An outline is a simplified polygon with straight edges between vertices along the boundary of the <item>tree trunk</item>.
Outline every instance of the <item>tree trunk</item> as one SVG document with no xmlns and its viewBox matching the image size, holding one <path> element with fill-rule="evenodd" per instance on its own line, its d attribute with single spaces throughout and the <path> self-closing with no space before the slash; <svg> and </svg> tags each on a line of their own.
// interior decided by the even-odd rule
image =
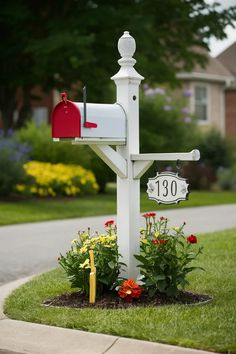
<svg viewBox="0 0 236 354">
<path fill-rule="evenodd" d="M 13 127 L 14 122 L 13 119 L 14 112 L 16 108 L 16 89 L 4 88 L 0 88 L 0 109 L 2 114 L 3 126 L 4 131 L 6 132 Z"/>
<path fill-rule="evenodd" d="M 19 114 L 18 119 L 15 125 L 16 128 L 20 128 L 24 125 L 26 121 L 30 119 L 32 115 L 31 104 L 31 98 L 30 89 L 26 88 L 24 88 L 23 91 L 23 104 L 20 110 L 19 109 Z"/>
</svg>

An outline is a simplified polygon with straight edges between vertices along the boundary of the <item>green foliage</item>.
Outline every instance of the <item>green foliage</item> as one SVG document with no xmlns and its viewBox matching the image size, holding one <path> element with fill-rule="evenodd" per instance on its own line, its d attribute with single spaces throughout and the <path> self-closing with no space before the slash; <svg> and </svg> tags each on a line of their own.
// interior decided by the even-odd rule
<svg viewBox="0 0 236 354">
<path fill-rule="evenodd" d="M 219 169 L 217 174 L 219 186 L 224 190 L 236 190 L 236 164 L 235 164 L 230 167 L 232 168 L 225 169 L 223 168 Z"/>
<path fill-rule="evenodd" d="M 144 95 L 142 95 L 140 105 L 140 146 L 141 152 L 147 153 L 151 151 L 156 152 L 160 152 L 185 151 L 194 147 L 194 145 L 198 138 L 199 133 L 194 119 L 188 114 L 183 113 L 182 109 L 189 105 L 188 98 L 183 96 L 181 99 L 172 97 L 171 93 L 162 89 L 157 88 L 155 89 L 149 89 L 144 91 Z M 155 91 L 151 96 L 147 95 L 150 90 Z M 187 122 L 185 121 L 186 117 L 190 120 Z"/>
<path fill-rule="evenodd" d="M 23 167 L 24 162 L 26 161 L 29 150 L 28 146 L 25 144 L 17 144 L 11 139 L 4 138 L 0 138 L 0 172 L 1 170 L 0 177 L 0 196 L 6 197 L 10 195 L 15 192 L 15 185 L 18 183 L 24 183 L 29 180 L 27 177 Z"/>
<path fill-rule="evenodd" d="M 187 164 L 184 168 L 184 174 L 186 178 L 188 178 L 190 184 L 193 189 L 208 189 L 217 182 L 218 174 L 218 169 L 227 168 L 232 164 L 233 160 L 233 148 L 231 143 L 221 135 L 218 131 L 213 129 L 200 135 L 198 140 L 195 144 L 195 148 L 199 149 L 201 154 L 201 158 L 199 162 L 191 162 Z"/>
<path fill-rule="evenodd" d="M 82 145 L 78 146 L 72 145 L 71 142 L 60 143 L 56 143 L 52 141 L 51 132 L 51 127 L 47 124 L 42 124 L 38 127 L 33 121 L 27 123 L 25 127 L 22 128 L 16 132 L 16 140 L 22 143 L 27 143 L 31 148 L 31 159 L 38 161 L 56 163 L 72 164 L 76 164 L 81 165 L 86 168 L 89 168 L 91 163 L 91 156 L 90 152 L 88 148 Z"/>
<path fill-rule="evenodd" d="M 231 146 L 230 142 L 221 135 L 219 131 L 213 129 L 206 133 L 201 136 L 200 141 L 197 147 L 201 153 L 201 162 L 208 166 L 211 166 L 215 171 L 219 167 L 229 167 L 232 162 L 232 157 Z"/>
<path fill-rule="evenodd" d="M 110 221 L 110 223 L 106 228 L 106 233 L 99 235 L 97 234 L 93 237 L 91 237 L 89 228 L 87 232 L 79 232 L 79 238 L 72 241 L 71 250 L 67 251 L 65 256 L 61 255 L 59 258 L 59 263 L 65 271 L 68 279 L 71 283 L 71 286 L 78 288 L 87 295 L 89 294 L 89 277 L 91 269 L 89 250 L 94 250 L 94 258 L 96 270 L 96 286 L 98 295 L 115 288 L 119 279 L 119 275 L 122 264 L 119 260 L 116 231 L 113 221 Z"/>
<path fill-rule="evenodd" d="M 192 51 L 193 46 L 207 48 L 210 36 L 214 36 L 218 39 L 226 38 L 225 27 L 232 24 L 236 17 L 236 7 L 221 9 L 218 3 L 209 3 L 204 0 L 181 1 L 177 0 L 165 1 L 160 0 L 126 1 L 105 0 L 97 3 L 89 0 L 83 1 L 60 1 L 50 0 L 46 2 L 25 0 L 11 0 L 2 2 L 0 16 L 1 42 L 3 49 L 0 59 L 1 70 L 0 75 L 0 104 L 3 114 L 4 128 L 13 125 L 13 112 L 16 104 L 15 99 L 18 87 L 23 87 L 23 101 L 22 112 L 29 108 L 30 94 L 30 89 L 38 84 L 47 89 L 56 88 L 60 90 L 69 89 L 76 83 L 81 99 L 81 87 L 86 83 L 89 94 L 89 100 L 102 102 L 110 96 L 109 77 L 117 71 L 116 61 L 110 58 L 118 58 L 116 42 L 126 28 L 136 38 L 139 48 L 137 55 L 140 72 L 152 82 L 176 82 L 176 72 L 180 67 L 185 70 L 190 70 L 196 62 L 202 64 L 206 61 L 202 53 Z M 20 120 L 18 124 L 22 125 L 26 115 L 20 114 Z M 17 65 L 14 64 L 17 57 Z"/>
<path fill-rule="evenodd" d="M 167 219 L 162 217 L 156 221 L 155 213 L 148 213 L 144 215 L 146 222 L 146 229 L 141 230 L 141 239 L 140 254 L 135 256 L 139 263 L 140 270 L 144 284 L 144 288 L 148 291 L 150 297 L 164 292 L 167 296 L 173 296 L 177 295 L 179 287 L 183 288 L 189 284 L 186 278 L 189 273 L 196 269 L 200 269 L 199 267 L 193 266 L 190 264 L 202 251 L 202 247 L 195 249 L 196 246 L 191 244 L 197 242 L 196 236 L 192 235 L 186 239 L 183 230 L 184 224 L 180 227 L 169 228 Z"/>
<path fill-rule="evenodd" d="M 27 143 L 31 148 L 31 159 L 44 162 L 59 163 L 80 165 L 93 171 L 100 188 L 99 189 L 100 192 L 104 192 L 106 183 L 109 181 L 114 180 L 114 174 L 106 164 L 98 158 L 92 150 L 87 145 L 72 145 L 71 142 L 63 142 L 57 143 L 52 141 L 51 132 L 51 127 L 47 124 L 43 124 L 38 126 L 33 122 L 28 122 L 26 126 L 17 131 L 16 136 L 16 140 L 22 143 Z"/>
</svg>

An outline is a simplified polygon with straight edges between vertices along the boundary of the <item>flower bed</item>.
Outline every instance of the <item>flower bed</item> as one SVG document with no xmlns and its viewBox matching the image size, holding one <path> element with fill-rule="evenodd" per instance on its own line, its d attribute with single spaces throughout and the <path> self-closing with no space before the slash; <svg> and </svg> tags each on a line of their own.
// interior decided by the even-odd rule
<svg viewBox="0 0 236 354">
<path fill-rule="evenodd" d="M 194 294 L 183 290 L 188 283 L 187 275 L 195 269 L 203 269 L 192 264 L 192 263 L 202 251 L 202 246 L 197 247 L 198 239 L 195 235 L 185 236 L 183 229 L 186 223 L 178 227 L 169 227 L 167 218 L 163 217 L 157 219 L 155 213 L 145 213 L 144 217 L 146 222 L 146 227 L 140 230 L 140 254 L 134 256 L 139 262 L 140 273 L 136 280 L 123 278 L 120 273 L 127 266 L 120 261 L 117 242 L 116 226 L 113 220 L 109 220 L 105 224 L 106 233 L 91 235 L 90 230 L 77 233 L 79 237 L 72 241 L 71 249 L 59 257 L 59 263 L 64 269 L 72 287 L 79 289 L 79 293 L 67 294 L 45 301 L 46 305 L 56 306 L 83 307 L 89 306 L 113 308 L 127 307 L 128 302 L 131 306 L 149 304 L 154 306 L 173 303 L 189 303 L 204 302 L 210 299 L 208 295 Z M 91 279 L 91 274 L 96 283 L 93 290 L 97 295 L 95 303 L 90 301 Z M 93 261 L 91 257 L 91 251 L 93 255 Z M 91 266 L 94 261 L 95 267 Z"/>
<path fill-rule="evenodd" d="M 31 181 L 27 184 L 18 184 L 16 187 L 17 193 L 25 195 L 30 195 L 43 197 L 72 196 L 76 196 L 84 194 L 93 194 L 97 192 L 99 188 L 94 175 L 92 172 L 80 166 L 72 165 L 65 165 L 60 163 L 54 164 L 36 161 L 31 161 L 24 164 L 24 168 L 28 176 L 31 177 Z"/>
</svg>

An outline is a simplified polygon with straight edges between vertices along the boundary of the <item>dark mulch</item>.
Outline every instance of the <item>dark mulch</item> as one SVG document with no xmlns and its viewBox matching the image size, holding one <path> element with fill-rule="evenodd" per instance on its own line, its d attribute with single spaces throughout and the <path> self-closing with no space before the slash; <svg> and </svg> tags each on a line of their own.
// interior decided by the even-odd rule
<svg viewBox="0 0 236 354">
<path fill-rule="evenodd" d="M 189 292 L 184 291 L 180 291 L 177 297 L 168 297 L 163 294 L 159 294 L 158 296 L 151 298 L 146 294 L 143 294 L 141 298 L 137 299 L 130 303 L 120 298 L 117 293 L 108 293 L 99 298 L 97 298 L 95 304 L 90 304 L 87 297 L 83 294 L 77 292 L 70 294 L 63 294 L 51 299 L 45 300 L 42 304 L 46 306 L 59 307 L 82 308 L 90 308 L 113 309 L 120 309 L 124 308 L 150 306 L 154 307 L 158 306 L 176 304 L 199 304 L 207 302 L 212 299 L 210 296 L 202 294 L 197 294 Z"/>
</svg>

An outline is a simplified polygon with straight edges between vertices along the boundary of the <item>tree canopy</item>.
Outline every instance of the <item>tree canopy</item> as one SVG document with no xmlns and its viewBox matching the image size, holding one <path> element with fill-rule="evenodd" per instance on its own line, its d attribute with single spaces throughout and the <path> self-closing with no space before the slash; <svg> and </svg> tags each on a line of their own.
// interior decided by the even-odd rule
<svg viewBox="0 0 236 354">
<path fill-rule="evenodd" d="M 204 64 L 205 58 L 203 54 L 193 51 L 193 47 L 200 47 L 208 49 L 210 36 L 214 36 L 218 39 L 226 38 L 225 29 L 227 25 L 233 26 L 236 19 L 236 6 L 224 10 L 220 9 L 219 3 L 214 2 L 210 4 L 203 0 L 89 0 L 49 0 L 45 1 L 33 0 L 12 0 L 2 2 L 0 10 L 1 52 L 0 61 L 1 68 L 0 75 L 0 107 L 6 129 L 13 126 L 13 112 L 15 108 L 17 88 L 21 87 L 24 93 L 25 101 L 25 106 L 29 105 L 30 91 L 33 86 L 40 85 L 46 90 L 56 88 L 61 90 L 68 89 L 76 85 L 78 92 L 78 98 L 81 98 L 81 88 L 85 83 L 88 89 L 88 97 L 90 101 L 104 102 L 112 99 L 112 92 L 109 78 L 118 71 L 118 66 L 115 59 L 119 57 L 117 50 L 117 41 L 125 29 L 135 37 L 138 49 L 134 57 L 138 60 L 137 70 L 148 79 L 149 83 L 176 83 L 175 73 L 180 69 L 191 70 L 195 63 Z"/>
</svg>

